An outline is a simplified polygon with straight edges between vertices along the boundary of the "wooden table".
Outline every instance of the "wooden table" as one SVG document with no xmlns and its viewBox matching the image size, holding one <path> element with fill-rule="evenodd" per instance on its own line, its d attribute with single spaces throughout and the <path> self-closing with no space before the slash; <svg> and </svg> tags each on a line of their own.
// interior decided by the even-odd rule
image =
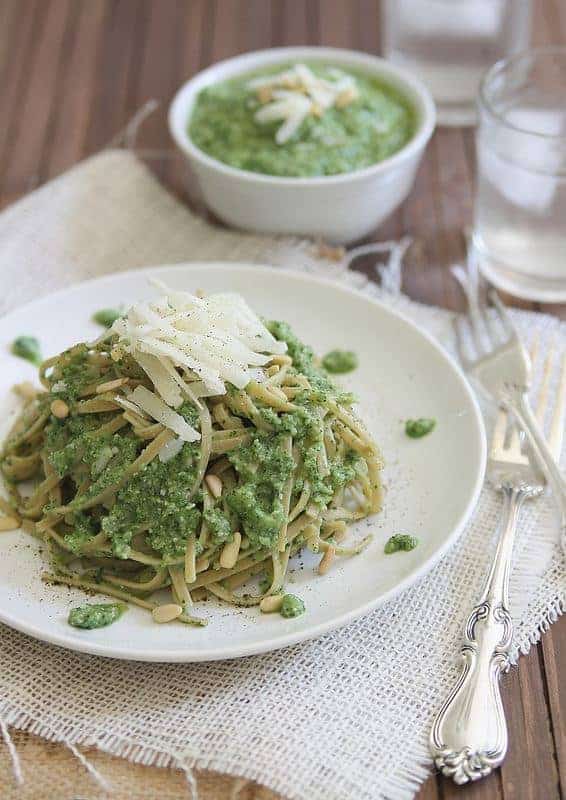
<svg viewBox="0 0 566 800">
<path fill-rule="evenodd" d="M 156 154 L 171 147 L 164 120 L 167 103 L 180 83 L 208 64 L 244 51 L 287 44 L 324 44 L 379 53 L 379 0 L 143 0 L 0 0 L 0 204 L 4 206 L 107 144 L 147 99 L 158 98 L 162 109 L 145 123 L 140 139 L 143 148 Z M 431 778 L 419 794 L 420 800 L 447 800 L 458 797 L 495 800 L 557 800 L 566 793 L 566 618 L 558 623 L 504 681 L 504 698 L 511 733 L 510 750 L 502 769 L 480 784 L 461 789 L 438 777 Z M 460 298 L 447 268 L 463 256 L 462 228 L 470 222 L 474 162 L 472 129 L 440 129 L 432 140 L 410 199 L 375 235 L 379 239 L 411 233 L 420 245 L 412 248 L 406 268 L 404 288 L 413 298 L 456 308 Z M 0 749 L 0 776 L 2 797 L 68 800 L 57 791 L 56 773 L 76 774 L 75 797 L 98 797 L 77 761 L 66 749 L 20 732 L 14 736 L 29 781 L 17 791 L 10 779 L 6 748 Z M 133 800 L 135 788 L 143 786 L 147 797 L 184 797 L 184 782 L 179 773 L 131 765 L 95 752 L 92 761 L 119 784 L 128 776 L 131 788 L 112 795 L 118 800 Z M 536 0 L 535 42 L 566 43 L 566 1 Z M 206 774 L 201 780 L 201 797 L 206 800 L 231 798 L 234 780 Z M 170 160 L 160 158 L 153 163 L 161 179 L 177 191 L 175 167 Z M 274 793 L 250 783 L 241 790 L 240 800 L 275 800 Z M 564 315 L 563 307 L 550 310 Z"/>
</svg>

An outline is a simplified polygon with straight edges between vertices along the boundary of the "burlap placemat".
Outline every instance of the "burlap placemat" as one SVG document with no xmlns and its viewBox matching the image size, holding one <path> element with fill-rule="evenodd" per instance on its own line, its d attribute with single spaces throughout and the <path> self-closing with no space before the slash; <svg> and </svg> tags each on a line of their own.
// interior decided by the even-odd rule
<svg viewBox="0 0 566 800">
<path fill-rule="evenodd" d="M 7 628 L 0 628 L 0 722 L 6 740 L 10 725 L 71 746 L 93 778 L 89 798 L 112 797 L 112 776 L 101 774 L 78 748 L 88 744 L 137 763 L 179 767 L 185 772 L 187 791 L 196 792 L 193 767 L 253 778 L 296 800 L 365 800 L 410 798 L 431 767 L 426 744 L 430 722 L 457 670 L 456 655 L 465 618 L 481 586 L 492 551 L 494 529 L 500 510 L 500 498 L 486 487 L 472 523 L 446 558 L 424 579 L 390 603 L 348 627 L 317 640 L 279 652 L 231 662 L 190 665 L 164 665 L 118 662 L 68 652 L 30 639 Z M 329 273 L 376 296 L 380 290 L 338 264 L 323 263 L 307 244 L 217 230 L 198 219 L 166 193 L 132 154 L 112 150 L 85 162 L 0 215 L 1 310 L 7 309 L 71 282 L 132 267 L 189 260 L 246 260 Z M 539 502 L 526 508 L 517 545 L 511 595 L 516 626 L 514 656 L 531 645 L 564 608 L 566 575 L 550 503 Z M 445 343 L 450 343 L 448 314 L 398 297 L 387 298 Z M 566 341 L 565 326 L 550 317 L 516 312 L 515 319 L 527 336 L 538 329 L 544 343 L 550 336 Z M 76 797 L 75 788 L 62 774 L 59 799 Z"/>
</svg>

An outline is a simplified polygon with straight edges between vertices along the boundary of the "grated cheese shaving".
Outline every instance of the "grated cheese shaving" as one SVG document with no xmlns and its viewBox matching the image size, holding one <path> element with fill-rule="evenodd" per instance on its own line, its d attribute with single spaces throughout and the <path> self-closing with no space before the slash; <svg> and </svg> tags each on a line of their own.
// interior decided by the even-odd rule
<svg viewBox="0 0 566 800">
<path fill-rule="evenodd" d="M 182 440 L 188 442 L 196 441 L 200 439 L 200 433 L 196 430 L 179 414 L 165 403 L 163 399 L 143 386 L 139 386 L 126 398 L 131 402 L 135 404 L 144 411 L 151 417 L 175 433 Z"/>
<path fill-rule="evenodd" d="M 215 294 L 202 298 L 186 292 L 170 290 L 158 283 L 163 295 L 153 302 L 139 303 L 131 307 L 125 316 L 115 321 L 111 330 L 118 338 L 112 352 L 112 358 L 119 358 L 125 353 L 130 354 L 152 381 L 155 392 L 139 386 L 121 404 L 149 415 L 172 430 L 185 441 L 195 441 L 200 435 L 175 411 L 185 399 L 225 394 L 227 381 L 241 390 L 252 380 L 260 382 L 265 379 L 263 367 L 268 363 L 272 355 L 286 352 L 286 344 L 275 339 L 240 295 L 227 293 Z"/>
<path fill-rule="evenodd" d="M 359 98 L 359 91 L 354 77 L 337 70 L 332 71 L 333 80 L 324 79 L 315 75 L 310 68 L 303 64 L 297 64 L 289 69 L 277 74 L 253 79 L 247 84 L 248 89 L 256 92 L 258 100 L 262 105 L 255 113 L 254 118 L 260 125 L 282 119 L 283 123 L 276 131 L 275 137 L 277 144 L 284 144 L 295 134 L 304 120 L 310 115 L 321 117 L 330 107 L 343 108 Z"/>
<path fill-rule="evenodd" d="M 166 463 L 175 457 L 181 450 L 184 443 L 182 439 L 178 438 L 169 441 L 159 450 L 158 457 L 162 463 Z"/>
</svg>

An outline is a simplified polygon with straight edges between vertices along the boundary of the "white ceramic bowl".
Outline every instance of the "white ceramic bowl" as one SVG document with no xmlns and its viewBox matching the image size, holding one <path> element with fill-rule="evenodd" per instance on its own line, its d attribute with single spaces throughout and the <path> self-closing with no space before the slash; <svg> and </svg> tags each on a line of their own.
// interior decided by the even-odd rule
<svg viewBox="0 0 566 800">
<path fill-rule="evenodd" d="M 329 241 L 348 242 L 367 235 L 404 201 L 412 187 L 418 166 L 435 124 L 435 107 L 430 93 L 420 81 L 400 67 L 377 57 L 353 51 L 318 47 L 289 47 L 253 52 L 220 62 L 199 73 L 181 87 L 173 99 L 169 112 L 169 127 L 174 140 L 186 157 L 197 179 L 206 204 L 223 221 L 238 228 L 255 231 L 320 236 Z M 298 61 L 320 61 L 356 69 L 377 77 L 402 92 L 416 112 L 416 130 L 410 141 L 392 156 L 368 168 L 333 176 L 299 178 L 271 176 L 233 168 L 207 155 L 192 142 L 188 133 L 190 115 L 198 93 L 205 87 L 270 65 Z"/>
</svg>

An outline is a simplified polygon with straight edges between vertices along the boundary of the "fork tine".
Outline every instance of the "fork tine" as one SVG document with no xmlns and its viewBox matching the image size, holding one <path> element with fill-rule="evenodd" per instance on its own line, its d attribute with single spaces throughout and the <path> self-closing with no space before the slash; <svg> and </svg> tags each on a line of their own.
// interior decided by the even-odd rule
<svg viewBox="0 0 566 800">
<path fill-rule="evenodd" d="M 504 449 L 508 420 L 509 419 L 508 414 L 505 410 L 500 409 L 498 413 L 494 427 L 491 443 L 491 452 L 495 455 L 498 451 L 502 451 Z"/>
<path fill-rule="evenodd" d="M 542 380 L 539 392 L 535 411 L 535 415 L 538 422 L 542 429 L 544 425 L 545 414 L 548 403 L 548 398 L 552 368 L 554 357 L 554 351 L 551 347 L 549 351 L 544 363 Z"/>
<path fill-rule="evenodd" d="M 460 360 L 465 367 L 471 364 L 471 358 L 469 354 L 469 350 L 465 340 L 463 329 L 463 321 L 460 315 L 456 315 L 452 320 L 452 322 L 455 334 L 457 349 Z"/>
<path fill-rule="evenodd" d="M 467 303 L 467 318 L 469 321 L 473 340 L 478 354 L 480 355 L 486 352 L 482 339 L 481 326 L 479 320 L 481 317 L 479 307 L 479 303 L 477 289 L 477 285 L 473 283 L 473 276 L 470 275 L 469 271 L 460 265 L 456 265 L 452 267 L 451 272 L 458 282 L 465 296 Z"/>
<path fill-rule="evenodd" d="M 504 330 L 510 338 L 513 336 L 520 340 L 518 334 L 516 327 L 512 321 L 508 311 L 502 302 L 496 290 L 491 288 L 488 293 L 488 298 L 496 310 Z"/>
<path fill-rule="evenodd" d="M 476 302 L 476 286 L 468 270 L 461 265 L 458 264 L 451 267 L 452 276 L 453 275 L 459 284 L 466 298 L 469 307 Z"/>
<path fill-rule="evenodd" d="M 560 459 L 562 448 L 566 418 L 566 354 L 563 354 L 561 372 L 550 432 L 548 439 L 549 446 L 556 461 Z"/>
<path fill-rule="evenodd" d="M 482 317 L 488 338 L 491 342 L 492 347 L 495 347 L 507 338 L 504 334 L 503 338 L 499 329 L 498 331 L 497 325 L 492 315 L 491 310 L 486 307 L 481 309 Z"/>
<path fill-rule="evenodd" d="M 531 345 L 529 349 L 530 356 L 532 364 L 536 364 L 538 357 L 539 350 L 540 344 L 540 331 L 535 331 Z"/>
<path fill-rule="evenodd" d="M 517 425 L 514 425 L 512 429 L 510 442 L 509 445 L 509 450 L 515 453 L 521 453 L 521 448 L 522 442 L 521 433 Z"/>
<path fill-rule="evenodd" d="M 531 345 L 529 349 L 529 353 L 532 365 L 537 362 L 540 344 L 540 335 L 538 331 L 535 331 Z M 540 394 L 536 414 L 540 426 L 544 421 L 544 416 L 546 409 L 547 397 Z M 521 449 L 522 435 L 516 426 L 512 434 L 511 447 Z M 545 367 L 545 376 L 547 375 L 548 363 Z M 545 379 L 543 377 L 543 385 Z M 548 387 L 545 388 L 547 392 Z"/>
</svg>

